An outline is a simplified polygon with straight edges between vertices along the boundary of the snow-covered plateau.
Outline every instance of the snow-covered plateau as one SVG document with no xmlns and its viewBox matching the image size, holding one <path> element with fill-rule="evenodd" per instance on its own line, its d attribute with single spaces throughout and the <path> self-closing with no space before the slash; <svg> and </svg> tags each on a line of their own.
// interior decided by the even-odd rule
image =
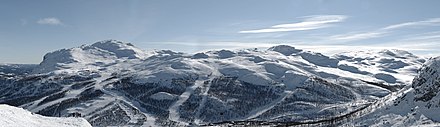
<svg viewBox="0 0 440 127">
<path fill-rule="evenodd" d="M 144 51 L 131 44 L 115 40 L 105 40 L 89 45 L 55 51 L 46 54 L 39 65 L 0 64 L 0 103 L 20 107 L 40 115 L 60 117 L 77 116 L 84 118 L 93 126 L 242 126 L 253 125 L 257 126 L 298 125 L 327 126 L 343 125 L 350 126 L 436 126 L 440 119 L 440 78 L 440 58 L 426 58 L 417 56 L 406 51 L 398 50 L 344 52 L 329 56 L 320 53 L 298 49 L 288 45 L 280 45 L 265 49 L 213 50 L 191 54 L 164 50 Z"/>
</svg>

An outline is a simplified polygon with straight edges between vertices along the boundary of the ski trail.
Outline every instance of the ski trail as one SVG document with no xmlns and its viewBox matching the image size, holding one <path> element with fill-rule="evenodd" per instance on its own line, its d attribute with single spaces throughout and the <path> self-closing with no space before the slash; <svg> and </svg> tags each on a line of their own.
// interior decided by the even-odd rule
<svg viewBox="0 0 440 127">
<path fill-rule="evenodd" d="M 206 101 L 207 101 L 209 89 L 210 89 L 211 83 L 208 83 L 205 89 L 204 93 L 202 93 L 203 98 L 202 99 L 199 105 L 196 110 L 196 113 L 194 119 L 195 117 L 195 121 L 194 122 L 198 125 L 200 124 L 201 120 L 199 119 L 200 117 L 201 111 L 205 106 Z M 208 81 L 213 81 L 213 78 L 209 78 L 211 79 L 205 80 Z"/>
<path fill-rule="evenodd" d="M 146 109 L 142 108 L 142 106 L 136 101 L 128 98 L 124 95 L 120 93 L 111 91 L 112 90 L 107 90 L 108 85 L 109 85 L 108 83 L 113 81 L 117 79 L 114 79 L 106 81 L 105 80 L 106 78 L 107 80 L 110 76 L 111 75 L 106 73 L 101 75 L 101 77 L 96 79 L 96 88 L 99 89 L 106 94 L 114 97 L 114 99 L 123 101 L 124 102 L 137 110 L 141 111 L 141 112 L 147 119 L 145 123 L 142 125 L 149 126 L 155 126 L 156 118 L 146 113 L 147 111 Z"/>
<path fill-rule="evenodd" d="M 194 90 L 200 87 L 203 87 L 205 81 L 213 81 L 214 78 L 218 76 L 222 75 L 218 70 L 219 67 L 215 65 L 213 66 L 207 66 L 211 72 L 212 73 L 205 77 L 199 77 L 199 80 L 196 80 L 194 85 L 190 87 L 187 88 L 185 92 L 180 95 L 178 99 L 169 109 L 169 118 L 170 120 L 184 123 L 189 124 L 187 123 L 178 119 L 180 119 L 180 115 L 178 110 L 179 106 L 186 102 L 190 95 L 194 93 Z M 199 105 L 199 107 L 197 107 L 195 115 L 195 123 L 199 123 L 201 121 L 197 118 L 200 118 L 200 111 L 204 108 L 207 98 L 211 83 L 209 83 L 208 86 L 207 85 L 203 94 L 202 92 L 203 97 Z M 198 62 L 203 64 L 203 62 L 198 61 Z"/>
<path fill-rule="evenodd" d="M 243 120 L 247 120 L 252 119 L 259 116 L 265 112 L 271 109 L 277 104 L 281 102 L 287 97 L 292 94 L 292 91 L 284 91 L 281 96 L 282 97 L 280 97 L 273 101 L 268 104 L 265 105 L 257 108 L 251 111 L 248 116 L 245 116 Z"/>
<path fill-rule="evenodd" d="M 169 112 L 169 118 L 170 120 L 180 122 L 185 123 L 185 122 L 178 120 L 180 119 L 180 115 L 178 109 L 179 111 L 179 106 L 186 102 L 190 95 L 193 94 L 195 89 L 203 85 L 203 80 L 196 80 L 194 85 L 190 87 L 187 88 L 184 93 L 183 93 L 179 96 L 177 101 L 171 106 L 170 105 Z"/>
<path fill-rule="evenodd" d="M 36 101 L 31 102 L 29 103 L 33 103 L 33 104 L 26 107 L 29 110 L 33 112 L 38 112 L 48 107 L 69 99 L 75 98 L 81 93 L 87 89 L 87 87 L 84 87 L 80 89 L 75 90 L 71 89 L 70 88 L 69 90 L 70 86 L 65 86 L 60 92 L 64 91 L 68 90 L 67 91 L 64 95 L 64 97 L 56 99 L 56 100 L 51 101 L 44 104 L 38 105 L 38 103 L 39 103 L 48 97 L 50 97 L 50 95 L 42 98 Z M 57 93 L 53 93 L 55 94 L 59 93 L 58 91 Z M 52 93 L 51 95 L 53 95 Z"/>
<path fill-rule="evenodd" d="M 119 104 L 119 108 L 120 106 L 126 113 L 130 118 L 130 119 L 129 123 L 136 124 L 138 121 L 139 120 L 143 118 L 144 117 L 146 117 L 141 115 L 142 114 L 138 114 L 137 110 L 134 110 L 134 112 L 131 108 L 130 110 L 131 107 L 128 107 L 125 103 L 123 104 Z"/>
</svg>

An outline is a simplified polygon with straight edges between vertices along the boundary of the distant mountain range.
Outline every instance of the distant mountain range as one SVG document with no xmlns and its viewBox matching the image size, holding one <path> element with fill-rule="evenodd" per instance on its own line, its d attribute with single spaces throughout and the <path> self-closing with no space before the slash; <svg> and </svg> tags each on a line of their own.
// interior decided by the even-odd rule
<svg viewBox="0 0 440 127">
<path fill-rule="evenodd" d="M 346 52 L 328 56 L 318 53 L 299 49 L 286 45 L 275 46 L 267 49 L 217 50 L 189 54 L 167 50 L 144 51 L 131 44 L 115 40 L 107 40 L 88 45 L 46 53 L 43 61 L 38 65 L 0 65 L 0 103 L 22 107 L 32 112 L 47 116 L 66 116 L 79 115 L 95 126 L 176 126 L 209 125 L 297 125 L 301 124 L 320 125 L 345 125 L 356 126 L 369 125 L 390 126 L 432 124 L 440 121 L 439 110 L 440 101 L 439 58 L 426 59 L 401 50 L 393 50 Z"/>
</svg>

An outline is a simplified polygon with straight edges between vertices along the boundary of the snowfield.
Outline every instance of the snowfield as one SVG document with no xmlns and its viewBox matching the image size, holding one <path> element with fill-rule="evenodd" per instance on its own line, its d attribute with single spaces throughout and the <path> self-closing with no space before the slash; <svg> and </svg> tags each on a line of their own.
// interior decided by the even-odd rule
<svg viewBox="0 0 440 127">
<path fill-rule="evenodd" d="M 0 106 L 0 125 L 3 127 L 91 127 L 91 126 L 86 120 L 82 118 L 66 117 L 61 118 L 55 117 L 47 117 L 32 113 L 24 109 L 11 106 L 2 104 Z"/>
<path fill-rule="evenodd" d="M 381 103 L 377 105 L 373 105 L 371 112 L 366 114 L 359 118 L 354 120 L 354 122 L 349 124 L 360 126 L 364 125 L 383 126 L 440 126 L 440 123 L 437 122 L 440 121 L 440 77 L 440 57 L 432 58 L 419 69 L 419 74 L 413 79 L 412 85 L 408 86 L 397 92 L 389 95 L 387 97 L 380 99 Z"/>
<path fill-rule="evenodd" d="M 435 64 L 423 65 L 428 60 L 405 51 L 394 50 L 346 52 L 329 56 L 284 45 L 275 46 L 268 49 L 214 50 L 190 54 L 165 50 L 144 51 L 131 44 L 115 40 L 106 40 L 83 46 L 59 50 L 46 54 L 43 61 L 38 65 L 21 66 L 17 65 L 2 65 L 0 69 L 0 103 L 20 107 L 45 116 L 65 117 L 74 114 L 79 114 L 94 126 L 174 126 L 243 124 L 244 125 L 261 125 L 265 124 L 278 125 L 308 124 L 313 125 L 353 125 L 382 126 L 383 121 L 377 121 L 380 115 L 383 120 L 396 121 L 410 116 L 387 112 L 399 97 L 408 97 L 413 94 L 417 101 L 413 104 L 400 103 L 403 107 L 396 108 L 404 111 L 419 109 L 415 116 L 405 123 L 391 123 L 395 126 L 406 125 L 435 124 L 438 120 L 431 111 L 438 102 L 435 95 L 439 92 L 427 82 L 436 85 L 437 79 L 427 79 L 436 67 L 427 67 Z M 424 68 L 428 73 L 419 75 L 422 64 Z M 432 96 L 434 100 L 424 101 Z M 411 87 L 415 83 L 421 87 Z M 431 105 L 429 109 L 422 106 Z M 414 98 L 407 98 L 408 102 Z"/>
</svg>

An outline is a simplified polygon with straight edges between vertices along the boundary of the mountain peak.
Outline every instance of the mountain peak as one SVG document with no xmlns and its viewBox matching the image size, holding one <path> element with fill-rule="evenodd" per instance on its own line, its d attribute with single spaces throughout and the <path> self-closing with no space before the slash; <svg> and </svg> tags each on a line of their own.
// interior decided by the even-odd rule
<svg viewBox="0 0 440 127">
<path fill-rule="evenodd" d="M 39 67 L 34 70 L 34 72 L 39 73 L 50 72 L 48 71 L 56 70 L 59 68 L 64 68 L 63 66 L 76 63 L 87 64 L 100 65 L 105 64 L 112 63 L 119 59 L 143 59 L 147 57 L 147 53 L 131 44 L 116 40 L 105 40 L 94 43 L 90 45 L 83 45 L 79 47 L 64 49 L 59 50 L 48 53 L 45 55 L 43 60 L 40 64 Z"/>
<path fill-rule="evenodd" d="M 137 48 L 133 45 L 130 43 L 125 43 L 121 41 L 115 40 L 105 40 L 103 41 L 99 41 L 89 46 L 93 47 L 100 48 L 100 49 L 108 51 L 112 53 L 118 58 L 126 57 L 129 59 L 142 58 L 143 51 Z M 83 49 L 87 49 L 88 46 L 84 46 L 86 47 L 82 47 Z"/>
<path fill-rule="evenodd" d="M 295 49 L 294 47 L 287 45 L 279 45 L 271 47 L 267 50 L 272 51 L 278 52 L 284 55 L 291 55 L 291 54 L 300 52 L 303 51 L 299 49 Z"/>
<path fill-rule="evenodd" d="M 133 44 L 124 42 L 122 41 L 110 39 L 109 40 L 105 40 L 96 42 L 92 44 L 92 46 L 96 46 L 99 47 L 107 45 L 107 46 L 109 45 L 123 47 L 136 47 Z"/>
<path fill-rule="evenodd" d="M 378 52 L 381 54 L 386 55 L 394 57 L 398 57 L 402 58 L 409 57 L 414 57 L 414 55 L 413 54 L 409 52 L 404 50 L 394 49 L 385 49 Z"/>
</svg>

